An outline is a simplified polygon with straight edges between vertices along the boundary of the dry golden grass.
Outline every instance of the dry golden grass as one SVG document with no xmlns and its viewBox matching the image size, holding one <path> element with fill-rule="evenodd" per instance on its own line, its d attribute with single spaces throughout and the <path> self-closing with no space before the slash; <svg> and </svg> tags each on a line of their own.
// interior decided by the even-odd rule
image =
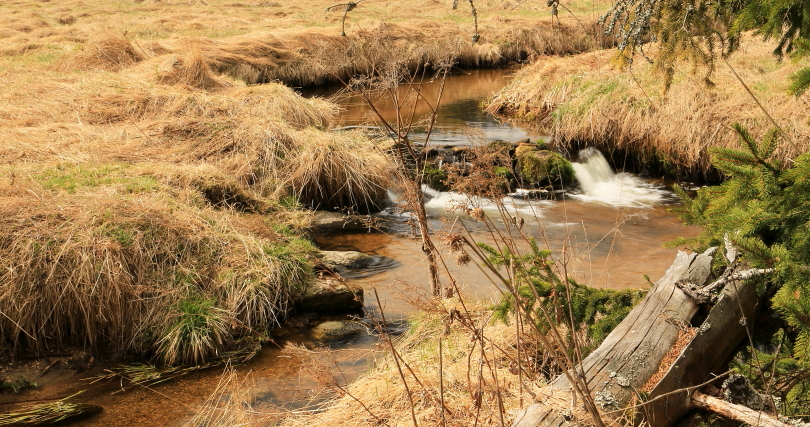
<svg viewBox="0 0 810 427">
<path fill-rule="evenodd" d="M 469 329 L 456 322 L 447 327 L 440 314 L 421 314 L 414 319 L 410 331 L 395 345 L 402 358 L 402 369 L 413 400 L 415 417 L 420 426 L 442 426 L 442 388 L 446 426 L 470 426 L 475 424 L 483 426 L 498 426 L 510 424 L 517 410 L 533 400 L 531 396 L 520 384 L 517 366 L 517 343 L 515 325 L 489 321 L 491 313 L 486 310 L 474 310 L 471 319 L 477 327 L 481 327 L 486 338 L 483 350 Z M 411 414 L 411 403 L 392 355 L 386 353 L 371 371 L 347 386 L 342 394 L 321 411 L 299 415 L 291 415 L 281 426 L 346 426 L 413 425 Z M 539 379 L 522 376 L 527 387 L 535 387 Z M 442 340 L 442 361 L 439 360 L 438 339 Z M 524 341 L 523 359 L 527 357 L 528 342 Z M 530 372 L 529 362 L 525 360 L 523 368 Z M 307 352 L 299 348 L 293 351 L 298 353 Z M 306 361 L 305 355 L 298 354 Z"/>
<path fill-rule="evenodd" d="M 205 2 L 121 1 L 106 2 L 14 0 L 0 3 L 0 125 L 4 139 L 0 147 L 0 254 L 4 268 L 0 276 L 0 339 L 4 350 L 29 353 L 72 343 L 116 355 L 135 353 L 170 363 L 199 361 L 227 346 L 247 331 L 271 326 L 285 311 L 309 272 L 305 244 L 276 232 L 280 225 L 306 226 L 308 214 L 281 208 L 294 195 L 303 206 L 370 208 L 384 196 L 392 171 L 374 142 L 360 133 L 335 134 L 327 129 L 338 111 L 325 100 L 305 99 L 275 81 L 296 85 L 320 84 L 395 60 L 413 68 L 453 55 L 464 65 L 490 66 L 543 53 L 570 53 L 591 49 L 593 39 L 571 19 L 562 26 L 540 19 L 547 11 L 530 5 L 509 12 L 500 2 L 479 3 L 481 43 L 472 45 L 470 13 L 435 2 L 400 3 L 371 0 L 350 15 L 347 38 L 339 35 L 339 14 L 322 15 L 325 4 L 308 1 L 284 4 L 252 0 L 241 3 L 211 0 Z"/>
<path fill-rule="evenodd" d="M 293 193 L 304 204 L 316 208 L 329 210 L 352 206 L 362 211 L 373 211 L 380 208 L 379 203 L 385 200 L 395 174 L 394 165 L 382 150 L 360 132 L 326 135 L 319 133 L 313 134 L 312 130 L 297 132 L 301 144 L 295 144 L 296 152 L 286 155 L 287 160 L 282 169 Z"/>
<path fill-rule="evenodd" d="M 541 58 L 532 65 L 520 71 L 517 78 L 490 102 L 489 111 L 529 121 L 551 134 L 558 145 L 573 150 L 589 145 L 636 160 L 641 167 L 654 167 L 684 179 L 699 179 L 713 176 L 707 147 L 741 147 L 736 134 L 729 126 L 736 122 L 742 123 L 756 135 L 762 134 L 773 126 L 725 65 L 721 63 L 712 79 L 716 86 L 709 89 L 704 85 L 700 74 L 680 73 L 668 94 L 663 94 L 661 81 L 646 62 L 639 59 L 630 72 L 613 69 L 610 61 L 615 52 L 607 50 L 565 58 Z M 758 40 L 749 39 L 730 62 L 759 100 L 802 152 L 810 148 L 810 127 L 807 121 L 808 94 L 798 99 L 787 94 L 789 76 L 803 65 L 791 62 L 777 63 L 771 54 L 771 46 Z M 784 161 L 798 154 L 784 137 L 775 155 Z"/>
<path fill-rule="evenodd" d="M 193 88 L 211 91 L 234 85 L 232 83 L 215 75 L 207 62 L 199 50 L 192 50 L 182 57 L 178 57 L 172 56 L 164 62 L 158 70 L 158 81 L 165 84 L 187 86 Z"/>
<path fill-rule="evenodd" d="M 157 179 L 112 166 L 98 169 L 75 166 L 43 170 L 2 189 L 3 202 L 0 206 L 0 257 L 3 267 L 0 291 L 0 341 L 8 344 L 4 351 L 37 352 L 66 345 L 80 345 L 116 356 L 126 354 L 154 355 L 167 363 L 198 362 L 228 346 L 243 333 L 275 326 L 311 274 L 309 258 L 314 250 L 309 243 L 277 234 L 266 221 L 261 232 L 249 217 L 237 216 L 226 210 L 214 210 L 192 198 L 172 197 L 173 190 L 163 190 Z M 189 301 L 203 306 L 188 308 Z"/>
<path fill-rule="evenodd" d="M 89 42 L 78 52 L 74 54 L 63 58 L 61 62 L 56 65 L 56 68 L 60 70 L 78 70 L 99 69 L 111 71 L 119 71 L 145 59 L 145 55 L 136 48 L 131 41 L 115 36 L 110 36 L 105 38 Z"/>
</svg>

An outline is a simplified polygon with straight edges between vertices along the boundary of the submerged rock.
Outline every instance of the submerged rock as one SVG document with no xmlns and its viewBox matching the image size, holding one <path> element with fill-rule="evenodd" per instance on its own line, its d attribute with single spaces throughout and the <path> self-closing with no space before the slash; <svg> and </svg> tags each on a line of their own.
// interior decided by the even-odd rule
<svg viewBox="0 0 810 427">
<path fill-rule="evenodd" d="M 299 309 L 304 312 L 312 312 L 322 314 L 337 314 L 358 313 L 362 312 L 363 306 L 363 289 L 356 285 L 347 284 L 332 280 L 314 280 L 308 285 L 303 297 L 298 305 Z"/>
<path fill-rule="evenodd" d="M 327 233 L 339 231 L 354 231 L 367 230 L 371 222 L 371 217 L 360 215 L 346 215 L 339 212 L 317 211 L 314 216 L 313 222 L 313 226 L 318 232 Z"/>
<path fill-rule="evenodd" d="M 363 268 L 373 263 L 374 258 L 370 255 L 365 254 L 357 251 L 321 251 L 321 263 L 334 270 L 339 270 L 343 268 Z"/>
<path fill-rule="evenodd" d="M 321 265 L 325 267 L 331 273 L 336 273 L 345 279 L 358 279 L 368 277 L 382 272 L 387 271 L 400 265 L 399 261 L 380 255 L 370 255 L 355 251 L 321 251 Z"/>
<path fill-rule="evenodd" d="M 360 322 L 349 320 L 342 320 L 340 321 L 326 321 L 316 326 L 310 330 L 310 335 L 313 339 L 321 341 L 340 341 L 358 333 L 367 331 L 367 327 Z"/>
</svg>

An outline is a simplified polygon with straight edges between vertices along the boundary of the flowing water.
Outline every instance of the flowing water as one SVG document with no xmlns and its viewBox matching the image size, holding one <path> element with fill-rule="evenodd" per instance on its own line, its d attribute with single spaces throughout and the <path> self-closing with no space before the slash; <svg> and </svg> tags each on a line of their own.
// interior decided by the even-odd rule
<svg viewBox="0 0 810 427">
<path fill-rule="evenodd" d="M 438 236 L 443 232 L 469 230 L 474 239 L 492 244 L 494 240 L 484 224 L 458 212 L 480 207 L 497 223 L 522 220 L 525 235 L 536 239 L 542 247 L 550 249 L 558 263 L 565 261 L 568 274 L 579 282 L 590 286 L 620 289 L 649 287 L 645 274 L 654 280 L 662 275 L 674 258 L 676 250 L 664 248 L 663 244 L 682 236 L 695 236 L 700 230 L 684 226 L 667 209 L 676 202 L 674 194 L 663 186 L 626 173 L 614 173 L 600 152 L 589 149 L 580 154 L 580 162 L 574 163 L 577 179 L 587 184 L 557 201 L 524 198 L 524 193 L 514 194 L 499 201 L 475 198 L 463 194 L 425 189 L 430 225 L 453 277 L 469 297 L 498 300 L 500 289 L 475 265 L 457 266 L 454 261 L 456 256 L 447 249 Z M 384 212 L 378 215 L 386 221 L 387 233 L 345 233 L 320 237 L 317 242 L 324 249 L 350 249 L 395 259 L 402 264 L 389 270 L 358 280 L 367 289 L 378 288 L 387 317 L 406 317 L 413 309 L 403 297 L 416 288 L 422 293 L 427 292 L 428 275 L 419 240 L 413 237 L 413 226 L 409 216 L 391 212 Z M 521 236 L 513 235 L 515 239 L 522 240 Z"/>
<path fill-rule="evenodd" d="M 568 273 L 582 283 L 616 289 L 649 287 L 645 274 L 654 280 L 662 275 L 675 256 L 674 249 L 663 249 L 662 244 L 679 236 L 695 236 L 699 230 L 683 226 L 666 208 L 675 202 L 672 193 L 659 184 L 625 173 L 614 173 L 599 152 L 585 149 L 574 166 L 581 188 L 556 201 L 534 200 L 519 192 L 501 201 L 508 215 L 501 219 L 497 203 L 454 193 L 441 193 L 426 188 L 430 224 L 450 271 L 467 297 L 497 301 L 499 289 L 475 264 L 456 266 L 454 257 L 438 237 L 442 231 L 458 230 L 462 222 L 477 240 L 493 243 L 490 233 L 479 223 L 456 211 L 459 206 L 481 207 L 497 221 L 523 221 L 523 231 L 553 251 L 557 260 L 566 263 Z M 105 407 L 101 414 L 76 424 L 82 426 L 179 426 L 216 388 L 222 372 L 219 368 L 201 372 L 147 389 L 138 387 L 121 394 L 119 384 L 108 384 L 93 388 L 77 379 L 101 371 L 97 367 L 93 372 L 77 375 L 60 370 L 37 380 L 43 385 L 25 398 L 33 399 L 67 395 L 90 387 L 81 400 Z M 414 238 L 410 216 L 386 210 L 379 215 L 387 229 L 386 233 L 344 233 L 318 237 L 317 242 L 323 250 L 356 250 L 390 259 L 370 270 L 360 271 L 351 279 L 366 289 L 366 306 L 373 310 L 383 309 L 388 319 L 405 319 L 427 294 L 428 275 L 419 240 Z M 500 122 L 480 110 L 482 100 L 505 85 L 512 74 L 510 70 L 478 70 L 454 75 L 448 79 L 431 142 L 440 145 L 459 145 L 497 139 L 509 141 L 539 137 L 528 130 Z M 241 377 L 249 376 L 257 399 L 254 409 L 273 413 L 277 408 L 297 409 L 318 401 L 316 380 L 301 371 L 300 361 L 275 347 L 268 346 L 253 359 L 236 369 Z M 351 340 L 330 344 L 336 350 L 333 371 L 341 384 L 350 382 L 367 369 L 376 354 L 376 337 L 359 335 Z M 344 95 L 337 98 L 343 110 L 341 126 L 377 126 L 361 99 Z M 386 119 L 394 117 L 393 104 L 380 98 L 376 105 Z M 310 346 L 314 343 L 305 331 L 286 338 L 289 342 Z M 422 86 L 422 93 L 431 101 L 438 93 L 438 84 Z M 399 93 L 404 100 L 413 95 L 413 87 L 401 87 Z M 335 95 L 335 88 L 306 95 Z M 378 291 L 383 307 L 374 303 L 373 288 Z M 415 116 L 426 114 L 430 110 L 418 107 Z"/>
<path fill-rule="evenodd" d="M 400 103 L 402 115 L 407 118 L 413 115 L 416 125 L 411 139 L 416 142 L 424 142 L 424 123 L 441 91 L 441 101 L 437 113 L 437 121 L 430 138 L 431 145 L 466 145 L 470 143 L 470 137 L 477 138 L 483 133 L 487 140 L 496 140 L 515 141 L 526 138 L 536 139 L 539 135 L 527 129 L 501 122 L 483 111 L 482 104 L 486 98 L 491 96 L 507 84 L 516 70 L 510 69 L 478 69 L 453 73 L 449 76 L 443 89 L 438 82 L 427 83 L 419 86 L 421 95 L 429 103 L 419 102 L 414 106 L 414 101 L 418 96 L 412 85 L 402 85 L 397 89 L 397 102 L 386 92 L 372 94 L 371 99 L 382 117 L 390 123 L 396 123 L 396 104 Z M 340 86 L 332 86 L 303 90 L 303 96 L 332 97 L 342 108 L 339 120 L 339 127 L 369 126 L 382 127 L 380 119 L 370 111 L 367 103 L 361 96 L 349 93 Z"/>
</svg>

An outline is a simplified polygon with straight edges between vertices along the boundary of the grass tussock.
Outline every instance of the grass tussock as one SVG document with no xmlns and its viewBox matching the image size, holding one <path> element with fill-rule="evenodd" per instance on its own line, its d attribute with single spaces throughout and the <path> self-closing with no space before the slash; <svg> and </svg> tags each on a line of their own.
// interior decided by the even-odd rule
<svg viewBox="0 0 810 427">
<path fill-rule="evenodd" d="M 49 194 L 40 188 L 40 197 L 9 197 L 0 208 L 0 257 L 3 267 L 0 309 L 5 315 L 0 322 L 0 338 L 9 352 L 40 353 L 48 349 L 75 344 L 114 355 L 131 354 L 153 356 L 165 363 L 198 363 L 226 349 L 237 337 L 276 325 L 311 274 L 312 246 L 305 240 L 281 236 L 268 229 L 263 238 L 226 212 L 191 206 L 158 192 L 138 194 L 138 198 L 110 197 L 105 185 L 91 192 L 77 191 L 69 196 L 66 189 Z"/>
<path fill-rule="evenodd" d="M 145 59 L 145 52 L 138 48 L 130 41 L 118 36 L 109 36 L 90 42 L 83 46 L 79 51 L 72 55 L 67 57 L 57 65 L 58 69 L 67 71 L 68 70 L 76 71 L 96 69 L 110 71 L 119 71 Z"/>
<path fill-rule="evenodd" d="M 234 120 L 244 123 L 273 123 L 277 119 L 298 128 L 313 127 L 324 128 L 329 126 L 337 113 L 336 106 L 321 99 L 305 99 L 286 87 L 276 84 L 268 84 L 254 87 L 232 87 L 216 93 L 211 93 L 184 89 L 160 90 L 140 88 L 124 93 L 110 93 L 90 98 L 86 102 L 83 119 L 92 124 L 111 124 L 123 122 L 143 122 L 148 126 L 151 122 L 164 121 L 177 121 L 197 119 L 213 121 L 222 120 Z"/>
<path fill-rule="evenodd" d="M 204 56 L 207 65 L 219 75 L 226 75 L 234 79 L 240 80 L 247 84 L 253 84 L 269 82 L 276 79 L 276 70 L 282 67 L 286 67 L 300 57 L 290 50 L 296 48 L 300 50 L 306 49 L 306 45 L 289 45 L 281 41 L 274 34 L 256 34 L 247 36 L 222 40 L 200 39 L 182 41 L 190 45 Z M 182 42 L 175 50 L 181 50 Z"/>
<path fill-rule="evenodd" d="M 771 123 L 725 65 L 719 66 L 713 77 L 713 87 L 707 87 L 698 74 L 685 73 L 677 75 L 671 90 L 664 95 L 660 81 L 650 65 L 638 60 L 631 70 L 623 71 L 612 68 L 611 61 L 614 51 L 601 51 L 565 58 L 544 58 L 519 72 L 517 78 L 505 89 L 495 96 L 488 107 L 490 112 L 529 121 L 551 134 L 558 145 L 569 150 L 576 150 L 585 146 L 595 146 L 613 155 L 620 162 L 630 160 L 627 167 L 651 168 L 651 172 L 666 174 L 683 179 L 715 179 L 718 173 L 712 168 L 707 147 L 739 147 L 739 141 L 730 125 L 738 121 L 754 133 L 762 133 L 771 128 Z M 810 131 L 805 115 L 807 97 L 795 98 L 787 94 L 788 77 L 801 65 L 789 62 L 775 63 L 768 45 L 757 40 L 749 40 L 730 62 L 766 109 L 787 133 L 790 140 L 803 152 L 810 148 L 810 141 L 806 136 Z M 798 154 L 787 139 L 782 138 L 776 156 L 784 162 Z"/>
<path fill-rule="evenodd" d="M 196 50 L 192 50 L 182 57 L 172 56 L 165 61 L 158 70 L 158 81 L 163 84 L 186 86 L 197 89 L 213 91 L 234 85 L 230 82 L 214 74 L 200 51 Z"/>
<path fill-rule="evenodd" d="M 517 410 L 533 399 L 525 387 L 535 387 L 536 378 L 530 378 L 531 368 L 518 362 L 516 325 L 490 321 L 491 313 L 484 310 L 474 312 L 472 318 L 475 325 L 483 329 L 485 343 L 482 349 L 469 329 L 457 322 L 448 325 L 438 314 L 423 314 L 416 317 L 409 332 L 395 347 L 401 356 L 402 370 L 411 392 L 409 397 L 392 355 L 385 355 L 372 370 L 346 387 L 335 400 L 325 406 L 322 411 L 291 416 L 280 425 L 289 427 L 349 425 L 353 426 L 412 425 L 411 398 L 417 423 L 421 426 L 498 426 L 510 424 Z M 521 358 L 526 358 L 532 350 L 536 356 L 537 344 L 530 339 L 519 343 L 522 347 Z M 518 366 L 523 367 L 525 386 L 521 386 Z M 439 338 L 442 342 L 442 356 L 439 360 Z M 301 353 L 307 351 L 297 347 L 291 351 Z"/>
<path fill-rule="evenodd" d="M 394 175 L 394 169 L 390 161 L 374 142 L 361 132 L 337 133 L 326 132 L 313 128 L 299 130 L 234 122 L 187 121 L 160 124 L 154 129 L 161 134 L 162 145 L 181 144 L 177 152 L 193 161 L 215 162 L 239 181 L 249 186 L 258 194 L 279 196 L 293 195 L 304 207 L 341 210 L 348 208 L 366 211 L 377 209 L 385 199 L 389 185 Z"/>
<path fill-rule="evenodd" d="M 286 166 L 288 182 L 293 194 L 305 205 L 328 210 L 349 206 L 353 206 L 362 211 L 370 211 L 381 208 L 381 203 L 387 198 L 387 189 L 391 186 L 394 175 L 394 166 L 384 153 L 370 140 L 360 132 L 327 135 L 304 131 L 299 134 L 301 143 L 296 145 L 296 151 Z"/>
</svg>

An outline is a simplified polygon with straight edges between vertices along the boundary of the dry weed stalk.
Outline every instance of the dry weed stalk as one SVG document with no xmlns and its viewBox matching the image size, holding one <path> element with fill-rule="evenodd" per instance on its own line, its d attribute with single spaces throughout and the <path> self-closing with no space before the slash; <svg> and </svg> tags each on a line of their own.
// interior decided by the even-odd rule
<svg viewBox="0 0 810 427">
<path fill-rule="evenodd" d="M 422 64 L 420 72 L 410 73 L 408 66 L 400 61 L 391 61 L 378 69 L 374 61 L 367 59 L 371 71 L 366 77 L 343 82 L 345 87 L 361 97 L 367 104 L 379 126 L 387 131 L 393 146 L 389 155 L 397 173 L 408 210 L 413 213 L 430 273 L 430 285 L 434 296 L 440 296 L 442 290 L 439 275 L 439 253 L 430 236 L 424 204 L 423 184 L 426 155 L 436 118 L 437 110 L 441 100 L 447 75 L 456 59 L 452 54 L 446 54 L 435 62 Z M 426 105 L 429 111 L 426 118 L 424 142 L 417 146 L 412 140 L 412 132 L 418 121 L 416 113 L 420 105 Z M 394 117 L 385 117 L 376 107 L 371 95 L 373 91 L 380 91 L 386 94 L 393 104 Z M 421 92 L 422 85 L 432 83 L 435 78 L 440 84 L 436 100 L 427 100 Z M 428 67 L 434 67 L 436 72 L 431 80 L 427 78 Z M 401 83 L 411 89 L 403 95 L 399 89 Z M 379 45 L 382 51 L 390 51 L 394 46 Z"/>
</svg>

